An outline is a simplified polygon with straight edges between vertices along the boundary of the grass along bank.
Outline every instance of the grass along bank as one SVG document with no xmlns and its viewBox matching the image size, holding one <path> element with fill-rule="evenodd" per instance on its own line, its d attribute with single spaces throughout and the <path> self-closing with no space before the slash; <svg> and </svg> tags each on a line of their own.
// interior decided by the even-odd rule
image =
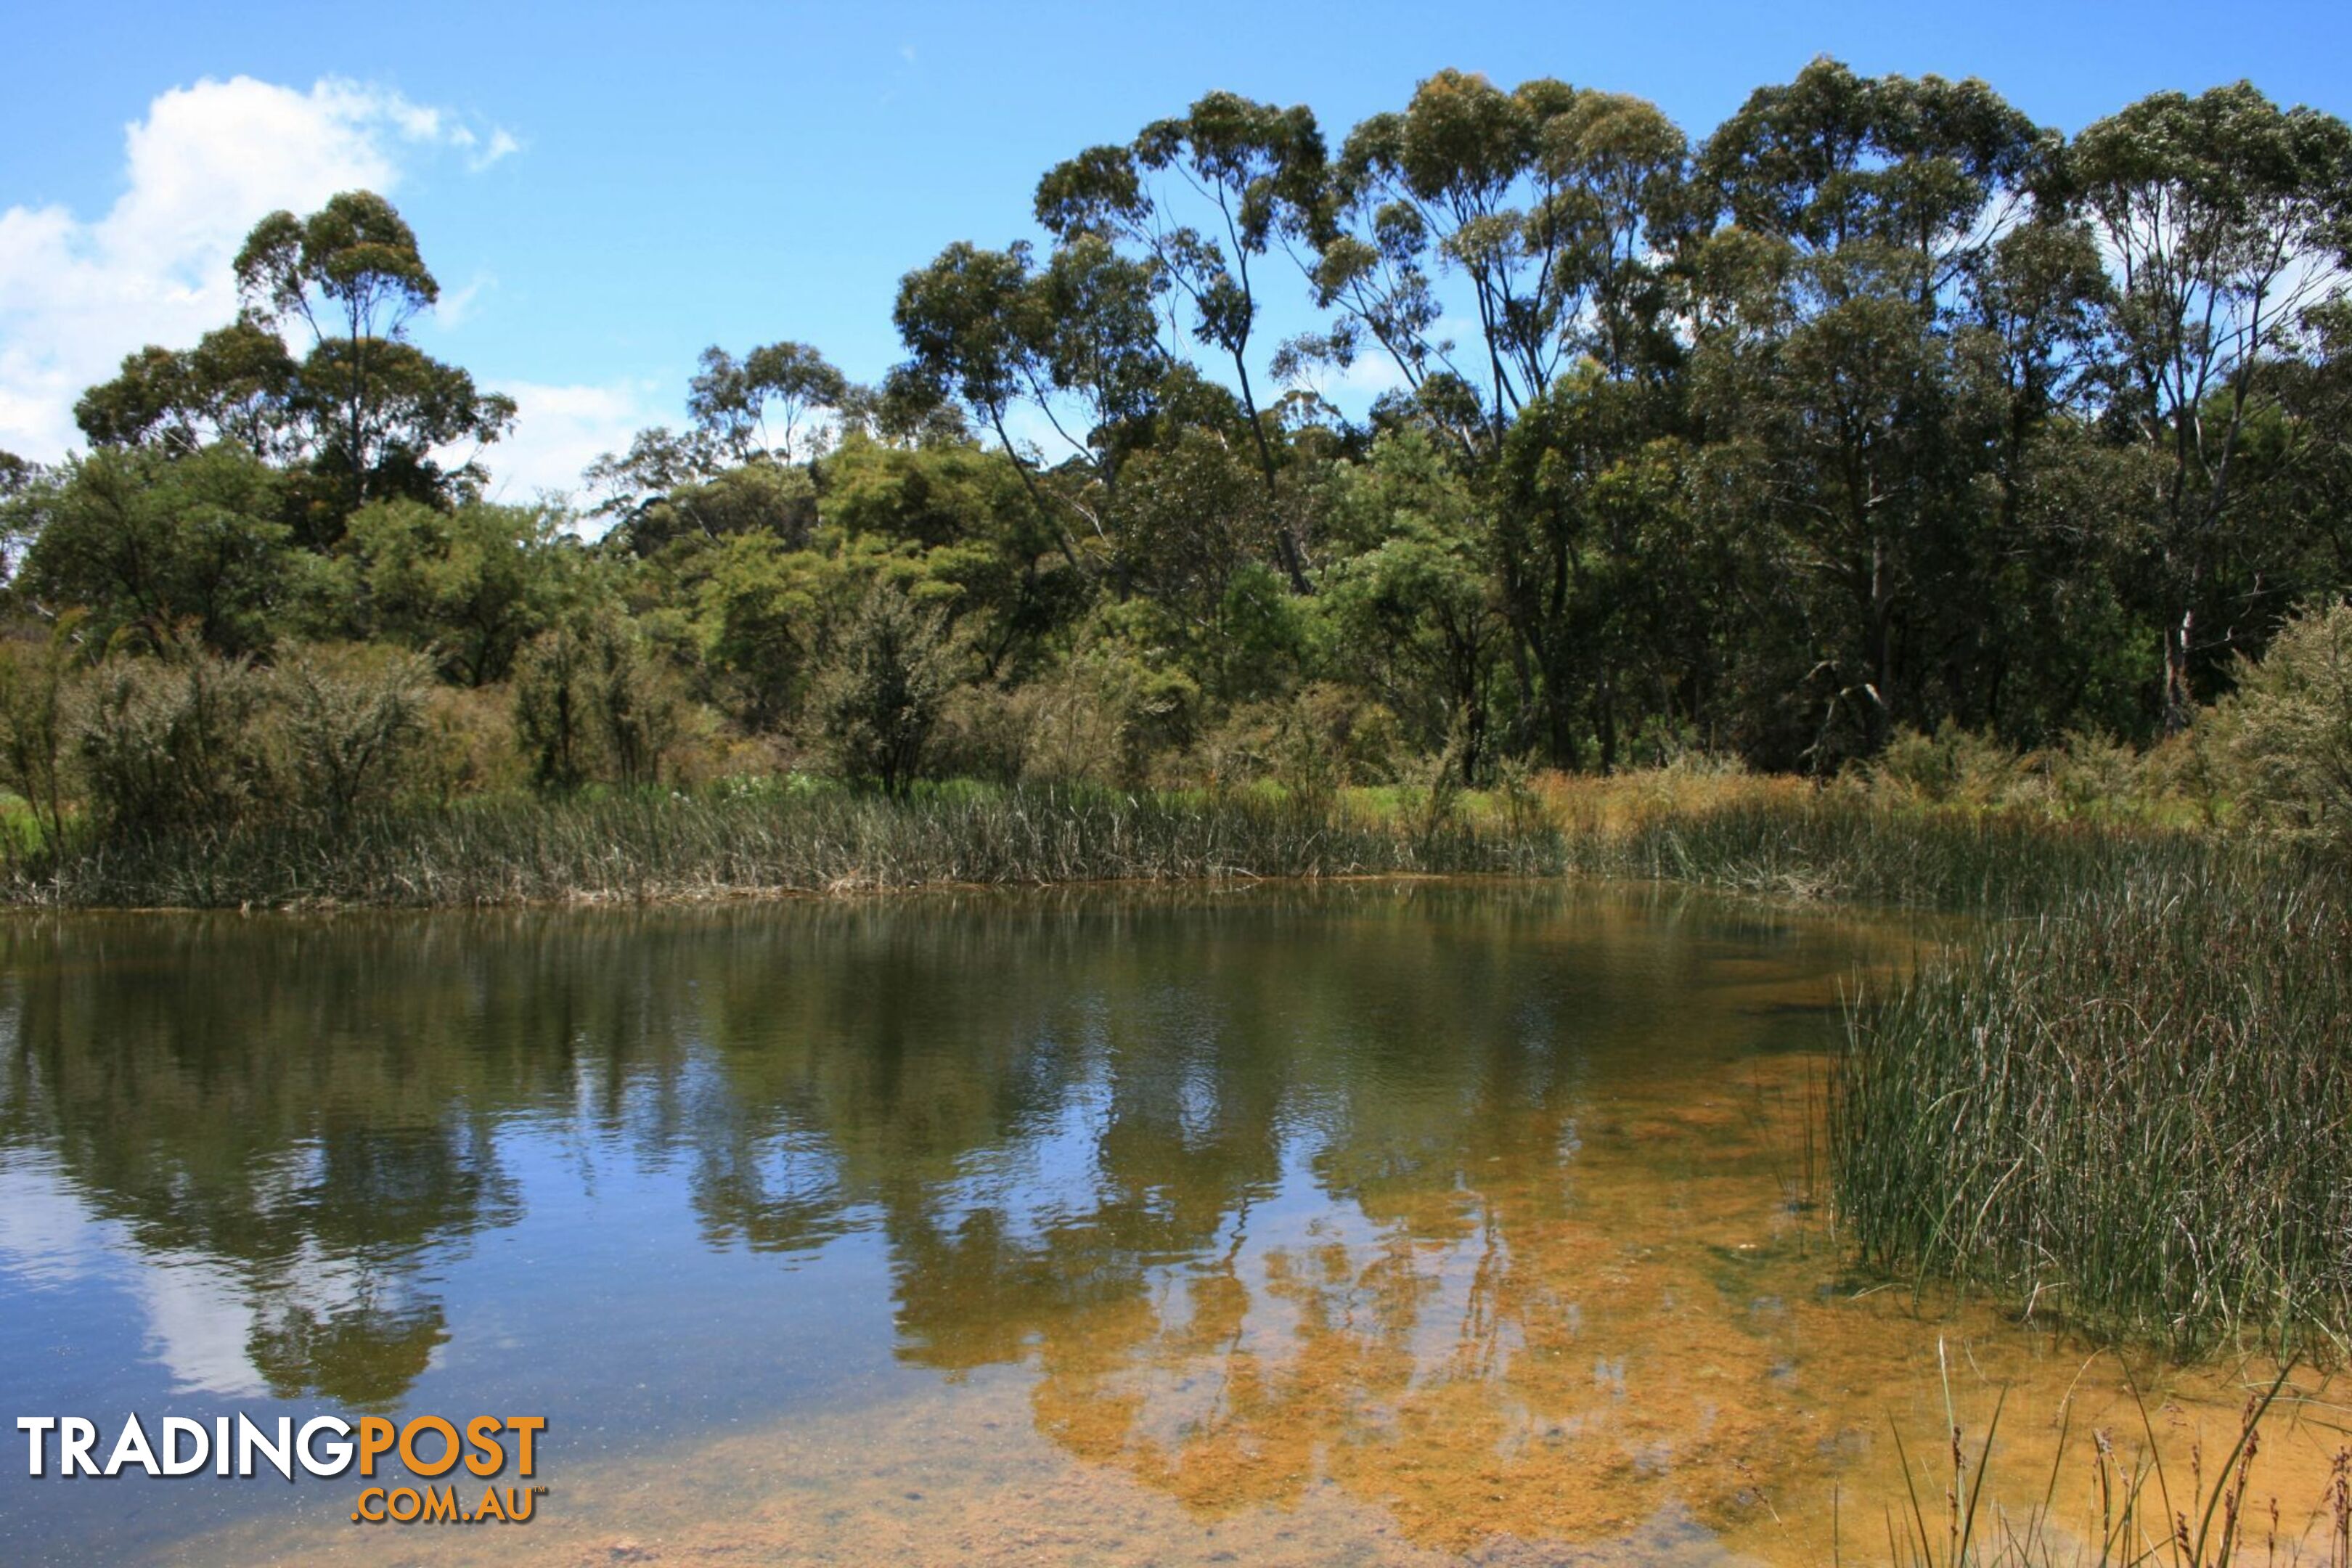
<svg viewBox="0 0 2352 1568">
<path fill-rule="evenodd" d="M 2200 835 L 2152 826 L 2054 820 L 2035 813 L 1905 805 L 1780 777 L 1666 770 L 1605 780 L 1528 778 L 1475 794 L 1437 786 L 1306 793 L 1261 784 L 1229 790 L 1118 791 L 1094 785 L 923 785 L 899 799 L 798 778 L 702 789 L 473 799 L 442 808 L 359 812 L 339 825 L 303 819 L 23 843 L 8 863 L 0 893 L 17 905 L 64 908 L 435 906 L 715 898 L 908 889 L 937 885 L 1408 874 L 1593 875 L 1664 879 L 1754 893 L 1993 912 L 2040 908 L 2066 889 L 2122 876 L 2143 860 L 2196 862 L 2213 852 Z"/>
</svg>

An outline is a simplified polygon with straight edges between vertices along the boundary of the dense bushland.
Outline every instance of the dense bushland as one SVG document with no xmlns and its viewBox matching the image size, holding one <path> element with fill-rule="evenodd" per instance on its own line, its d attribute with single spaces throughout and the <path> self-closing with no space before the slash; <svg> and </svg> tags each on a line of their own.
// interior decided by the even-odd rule
<svg viewBox="0 0 2352 1568">
<path fill-rule="evenodd" d="M 2069 136 L 2032 123 L 1983 82 L 1859 75 L 1823 59 L 1695 139 L 1643 100 L 1539 78 L 1509 89 L 1451 70 L 1339 136 L 1312 114 L 1219 93 L 1044 173 L 1020 242 L 954 245 L 903 278 L 893 315 L 906 360 L 862 386 L 803 342 L 707 352 L 686 393 L 687 418 L 595 463 L 576 497 L 523 508 L 488 504 L 481 464 L 515 410 L 409 341 L 439 287 L 401 215 L 365 191 L 261 221 L 236 259 L 239 314 L 194 344 L 144 348 L 76 407 L 89 449 L 47 468 L 0 458 L 12 785 L 49 839 L 283 818 L 267 763 L 219 736 L 306 647 L 394 649 L 431 666 L 426 690 L 379 711 L 360 778 L 303 784 L 305 814 L 341 822 L 372 800 L 664 786 L 814 770 L 898 794 L 925 777 L 1181 789 L 1414 787 L 1437 758 L 1469 789 L 1515 770 L 1604 773 L 1700 753 L 1823 780 L 1864 768 L 1935 798 L 1979 787 L 1995 756 L 2128 754 L 2191 734 L 2302 607 L 2315 627 L 2352 585 L 2352 130 L 2243 85 L 2151 96 Z M 2342 700 L 2342 680 L 2250 686 L 2246 710 L 2294 745 L 2249 752 L 2234 793 L 2283 826 L 2324 835 L 2341 781 L 2308 761 Z M 198 777 L 131 776 L 163 734 L 206 749 Z M 45 693 L 113 684 L 64 745 Z M 313 721 L 362 723 L 318 689 Z M 1277 292 L 1309 327 L 1277 339 Z M 2073 769 L 2085 810 L 2105 787 Z"/>
</svg>

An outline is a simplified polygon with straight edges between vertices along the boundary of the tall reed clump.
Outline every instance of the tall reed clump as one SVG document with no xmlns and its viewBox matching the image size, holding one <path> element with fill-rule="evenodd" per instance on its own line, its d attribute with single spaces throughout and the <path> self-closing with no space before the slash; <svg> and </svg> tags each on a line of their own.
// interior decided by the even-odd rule
<svg viewBox="0 0 2352 1568">
<path fill-rule="evenodd" d="M 1855 1005 L 1831 1106 L 1831 1158 L 1841 1216 L 1868 1259 L 1885 1268 L 1990 1288 L 2026 1308 L 2096 1331 L 2161 1342 L 2182 1353 L 2229 1338 L 2333 1356 L 2352 1337 L 2352 903 L 2342 870 L 2283 852 L 2220 847 L 2198 858 L 2166 857 L 2092 880 L 2032 920 L 1998 929 Z"/>
<path fill-rule="evenodd" d="M 1657 879 L 1774 897 L 1842 900 L 1966 912 L 2008 914 L 2037 911 L 2085 887 L 2118 885 L 2149 865 L 2193 866 L 2213 854 L 2211 841 L 2175 830 L 1927 808 L 1900 808 L 1800 787 L 1736 795 L 1721 805 L 1675 805 L 1640 816 L 1620 827 L 1569 836 L 1568 851 L 1573 868 L 1597 874 Z"/>
</svg>

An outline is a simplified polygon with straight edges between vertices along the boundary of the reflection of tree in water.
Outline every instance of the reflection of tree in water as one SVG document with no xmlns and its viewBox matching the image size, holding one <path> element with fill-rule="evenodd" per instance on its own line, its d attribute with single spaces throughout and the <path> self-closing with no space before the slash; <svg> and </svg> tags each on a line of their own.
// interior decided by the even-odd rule
<svg viewBox="0 0 2352 1568">
<path fill-rule="evenodd" d="M 1206 1510 L 1290 1498 L 1320 1475 L 1442 1534 L 1448 1518 L 1533 1534 L 1586 1534 L 1665 1495 L 1738 1499 L 1759 1417 L 1787 1335 L 1786 1314 L 1749 1313 L 1755 1333 L 1719 1332 L 1738 1269 L 1677 1235 L 1753 1240 L 1770 1226 L 1738 1155 L 1656 1174 L 1696 1137 L 1737 1143 L 1752 1127 L 1673 1125 L 1645 1144 L 1622 1092 L 1688 1110 L 1686 1077 L 1778 1024 L 1733 1018 L 1707 989 L 1725 933 L 1711 915 L 1662 942 L 1655 920 L 1553 889 L 1507 896 L 1425 889 L 1404 900 L 1379 891 L 919 900 L 703 911 L 319 921 L 79 921 L 7 935 L 0 1141 L 50 1152 L 75 1190 L 159 1258 L 200 1255 L 227 1268 L 251 1312 L 247 1358 L 273 1388 L 375 1406 L 398 1401 L 448 1331 L 426 1266 L 518 1213 L 522 1194 L 499 1157 L 500 1128 L 523 1118 L 563 1142 L 583 1184 L 615 1147 L 646 1168 L 679 1163 L 710 1246 L 797 1251 L 877 1224 L 890 1246 L 900 1359 L 946 1373 L 1034 1360 L 1037 1425 L 1072 1452 L 1126 1468 Z"/>
<path fill-rule="evenodd" d="M 1768 1138 L 1739 1114 L 1692 1106 L 1688 1079 L 1769 1027 L 1703 991 L 1717 945 L 1706 931 L 1662 947 L 1655 930 L 1591 909 L 1439 900 L 1439 919 L 1381 903 L 1300 921 L 1279 900 L 1217 913 L 1147 906 L 1105 933 L 1078 913 L 959 924 L 950 952 L 934 924 L 887 920 L 793 994 L 793 1025 L 721 1053 L 737 1107 L 772 1107 L 772 1125 L 738 1129 L 739 1170 L 794 1129 L 823 1129 L 835 1202 L 877 1208 L 893 1247 L 901 1358 L 951 1373 L 1034 1355 L 1038 1426 L 1076 1455 L 1118 1466 L 1208 1510 L 1286 1500 L 1327 1476 L 1434 1535 L 1464 1542 L 1492 1531 L 1588 1537 L 1631 1528 L 1671 1499 L 1727 1514 L 1759 1505 L 1809 1436 L 1784 1382 L 1789 1313 L 1748 1301 L 1738 1242 L 1771 1235 L 1778 1217 Z M 1595 1057 L 1614 1056 L 1605 1078 L 1657 1092 L 1659 1110 L 1631 1121 L 1586 1087 Z M 1679 1030 L 1695 1063 L 1657 1059 Z M 1309 1186 L 1328 1200 L 1288 1208 L 1279 1197 Z"/>
<path fill-rule="evenodd" d="M 519 1215 L 519 1192 L 499 1162 L 496 1131 L 503 1118 L 536 1107 L 655 1123 L 646 1134 L 658 1142 L 660 1061 L 677 1051 L 642 1008 L 644 971 L 618 930 L 601 942 L 551 921 L 237 922 L 194 919 L 82 921 L 18 930 L 8 936 L 0 1020 L 9 1040 L 0 1089 L 0 1135 L 10 1147 L 45 1149 L 93 1214 L 119 1222 L 158 1267 L 226 1271 L 250 1324 L 246 1353 L 253 1370 L 279 1396 L 316 1393 L 361 1408 L 395 1404 L 446 1336 L 443 1302 L 417 1279 L 429 1255 Z"/>
</svg>

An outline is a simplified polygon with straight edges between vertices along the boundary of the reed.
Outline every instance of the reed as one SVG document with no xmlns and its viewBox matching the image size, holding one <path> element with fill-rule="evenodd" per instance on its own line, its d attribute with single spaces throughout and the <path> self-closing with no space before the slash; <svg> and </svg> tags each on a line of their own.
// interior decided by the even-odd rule
<svg viewBox="0 0 2352 1568">
<path fill-rule="evenodd" d="M 901 801 L 835 789 L 772 789 L 690 795 L 636 791 L 562 801 L 519 797 L 436 811 L 358 816 L 338 833 L 299 823 L 212 833 L 185 832 L 89 845 L 19 863 L 6 887 L 16 902 L 64 906 L 151 907 L 455 906 L 557 901 L 713 898 L 877 890 L 948 884 L 1042 884 L 1121 879 L 1323 877 L 1381 872 L 1557 873 L 1563 865 L 1556 835 L 1514 837 L 1464 820 L 1411 827 L 1299 809 L 1280 798 L 1120 793 L 1083 785 L 1005 789 L 932 788 Z"/>
<path fill-rule="evenodd" d="M 2235 1568 L 2296 1563 L 2352 1568 L 2352 1447 L 2338 1447 L 2317 1496 L 2288 1499 L 2256 1489 L 2256 1468 L 2265 1435 L 2293 1425 L 2302 1399 L 2289 1362 L 2267 1384 L 2249 1390 L 2227 1449 L 2210 1457 L 2200 1436 L 2191 1436 L 2183 1457 L 2178 1432 L 2162 1433 L 2134 1382 L 2137 1431 L 2095 1429 L 2081 1436 L 2088 1451 L 2089 1485 L 2080 1490 L 2061 1487 L 2064 1468 L 2080 1461 L 2071 1408 L 2061 1408 L 2050 1468 L 2036 1490 L 2017 1500 L 1987 1495 L 2000 1457 L 2000 1404 L 1973 1449 L 1952 1411 L 1947 1375 L 1945 1440 L 1911 1447 L 1897 1425 L 1891 1433 L 1905 1478 L 1903 1494 L 1878 1504 L 1888 1563 L 1898 1568 Z M 1844 1562 L 1842 1518 L 1833 1526 L 1832 1560 Z"/>
<path fill-rule="evenodd" d="M 572 797 L 507 795 L 430 809 L 360 811 L 335 824 L 310 818 L 101 837 L 88 833 L 20 849 L 0 874 L 0 900 L 63 907 L 432 906 L 732 897 L 978 884 L 1401 874 L 1587 875 L 1664 879 L 1749 893 L 2000 912 L 2041 907 L 2062 889 L 2109 872 L 2120 858 L 2194 859 L 2205 852 L 2190 834 L 2053 820 L 2034 816 L 1896 806 L 1790 780 L 1691 780 L 1663 773 L 1484 795 L 1360 791 L 1308 798 L 1271 788 L 1125 792 L 1087 785 L 929 785 L 900 800 L 789 780 L 694 791 L 614 791 Z"/>
<path fill-rule="evenodd" d="M 1864 994 L 1849 1010 L 1848 1043 L 1832 1091 L 1828 1138 L 1839 1216 L 1867 1260 L 1892 1273 L 1941 1277 L 1995 1291 L 2024 1310 L 2111 1336 L 2154 1341 L 2185 1355 L 2227 1339 L 2335 1359 L 2352 1337 L 2352 903 L 2342 871 L 2318 860 L 2223 841 L 2194 853 L 2125 853 L 2027 919 L 1997 925 L 1920 964 L 1907 979 Z"/>
</svg>

